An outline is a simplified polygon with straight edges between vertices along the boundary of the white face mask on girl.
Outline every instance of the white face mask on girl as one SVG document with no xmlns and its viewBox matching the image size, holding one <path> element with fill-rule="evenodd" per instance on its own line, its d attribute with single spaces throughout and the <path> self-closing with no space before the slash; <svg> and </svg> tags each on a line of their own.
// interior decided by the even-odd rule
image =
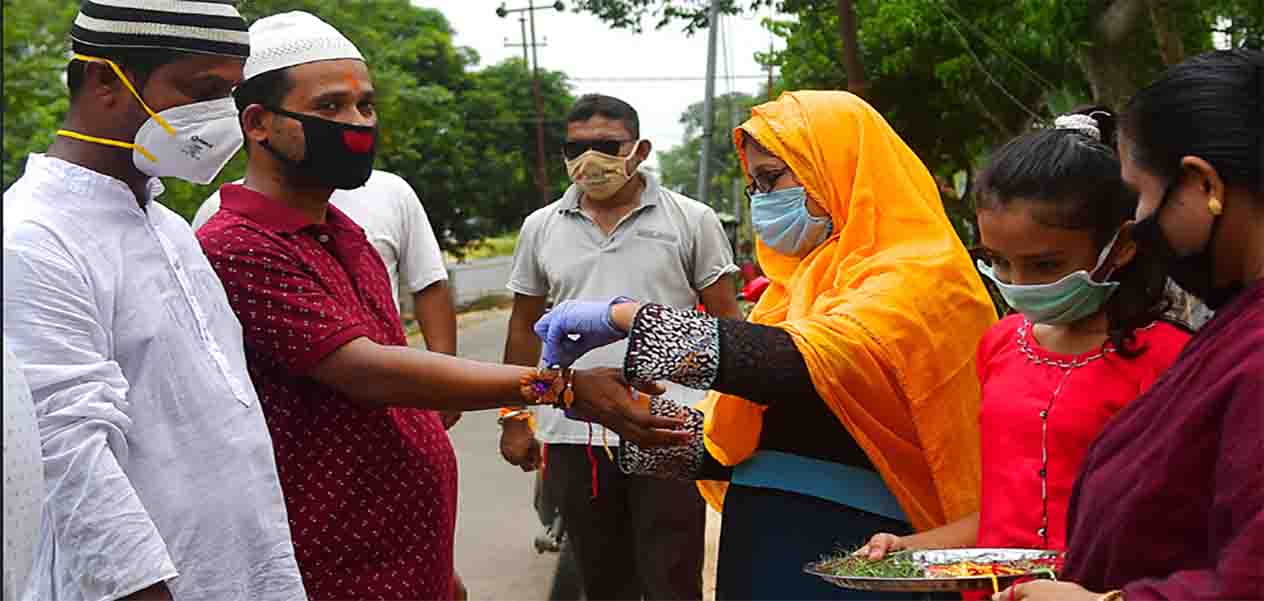
<svg viewBox="0 0 1264 601">
<path fill-rule="evenodd" d="M 152 177 L 173 177 L 203 185 L 210 183 L 241 147 L 243 143 L 236 106 L 230 97 L 173 107 L 157 113 L 151 110 L 119 67 L 112 60 L 76 55 L 78 60 L 108 64 L 150 116 L 138 131 L 133 142 L 128 142 L 98 138 L 66 130 L 58 130 L 58 135 L 98 144 L 132 149 L 134 166 L 143 173 Z"/>
</svg>

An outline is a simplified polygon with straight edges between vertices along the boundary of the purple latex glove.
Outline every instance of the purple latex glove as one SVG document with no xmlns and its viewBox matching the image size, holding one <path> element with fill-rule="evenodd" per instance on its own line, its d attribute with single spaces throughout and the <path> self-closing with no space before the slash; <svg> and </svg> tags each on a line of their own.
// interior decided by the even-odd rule
<svg viewBox="0 0 1264 601">
<path fill-rule="evenodd" d="M 625 338 L 628 334 L 618 329 L 612 321 L 611 308 L 618 304 L 634 301 L 626 297 L 617 297 L 608 301 L 565 301 L 557 305 L 534 324 L 534 332 L 543 340 L 542 360 L 546 367 L 569 367 L 578 359 L 591 350 L 607 345 Z"/>
</svg>

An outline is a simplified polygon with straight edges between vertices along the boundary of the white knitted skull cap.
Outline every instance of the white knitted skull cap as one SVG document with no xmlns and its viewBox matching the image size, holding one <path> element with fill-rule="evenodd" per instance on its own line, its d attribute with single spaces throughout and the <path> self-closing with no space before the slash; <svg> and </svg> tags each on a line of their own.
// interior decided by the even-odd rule
<svg viewBox="0 0 1264 601">
<path fill-rule="evenodd" d="M 250 55 L 245 64 L 243 76 L 247 80 L 264 73 L 295 66 L 320 61 L 344 59 L 364 60 L 360 52 L 350 40 L 335 28 L 311 13 L 299 11 L 293 11 L 261 18 L 249 27 Z"/>
</svg>

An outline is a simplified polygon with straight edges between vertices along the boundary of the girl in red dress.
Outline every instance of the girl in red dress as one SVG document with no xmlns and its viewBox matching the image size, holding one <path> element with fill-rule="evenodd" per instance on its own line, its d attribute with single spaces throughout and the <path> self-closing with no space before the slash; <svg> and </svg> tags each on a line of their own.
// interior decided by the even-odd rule
<svg viewBox="0 0 1264 601">
<path fill-rule="evenodd" d="M 1130 233 L 1138 196 L 1121 180 L 1119 159 L 1113 149 L 1113 118 L 1102 109 L 1092 109 L 1058 118 L 1054 128 L 1021 136 L 999 149 L 980 178 L 977 214 L 983 248 L 979 268 L 1016 312 L 998 323 L 981 339 L 977 364 L 982 387 L 981 421 L 982 487 L 980 511 L 955 523 L 905 537 L 880 532 L 860 551 L 875 560 L 897 549 L 972 547 L 1014 547 L 1065 550 L 1066 516 L 1073 483 L 1088 447 L 1112 416 L 1147 388 L 1175 360 L 1190 333 L 1160 318 L 1171 304 L 1166 295 L 1166 273 L 1154 254 L 1140 253 Z"/>
</svg>

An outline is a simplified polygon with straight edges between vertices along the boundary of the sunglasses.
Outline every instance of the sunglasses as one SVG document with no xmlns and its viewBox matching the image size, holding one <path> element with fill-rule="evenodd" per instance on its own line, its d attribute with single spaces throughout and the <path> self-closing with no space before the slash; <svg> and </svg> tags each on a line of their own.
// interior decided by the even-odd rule
<svg viewBox="0 0 1264 601">
<path fill-rule="evenodd" d="M 573 160 L 590 150 L 594 150 L 601 153 L 613 156 L 621 156 L 620 151 L 623 144 L 637 141 L 628 139 L 620 140 L 607 139 L 603 140 L 567 141 L 563 144 L 563 154 L 566 159 Z"/>
</svg>

